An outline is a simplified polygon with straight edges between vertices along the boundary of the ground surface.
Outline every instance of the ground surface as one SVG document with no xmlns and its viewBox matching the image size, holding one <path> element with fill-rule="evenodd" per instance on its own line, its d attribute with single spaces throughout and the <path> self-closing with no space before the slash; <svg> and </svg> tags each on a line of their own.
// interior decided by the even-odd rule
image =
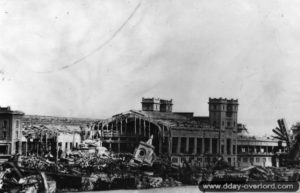
<svg viewBox="0 0 300 193">
<path fill-rule="evenodd" d="M 161 188 L 151 189 L 133 190 L 120 190 L 102 191 L 98 191 L 84 192 L 80 192 L 83 193 L 107 193 L 105 192 L 114 193 L 200 193 L 200 191 L 197 186 L 185 186 L 183 187 L 179 187 Z M 76 193 L 80 193 L 78 192 L 73 192 Z"/>
<path fill-rule="evenodd" d="M 73 192 L 76 193 L 107 193 L 105 192 L 112 193 L 199 193 L 201 192 L 198 188 L 197 186 L 183 186 L 181 187 L 160 188 L 152 189 L 134 190 L 118 190 L 104 191 L 100 191 L 82 192 Z M 241 193 L 247 193 L 245 192 L 238 192 Z"/>
</svg>

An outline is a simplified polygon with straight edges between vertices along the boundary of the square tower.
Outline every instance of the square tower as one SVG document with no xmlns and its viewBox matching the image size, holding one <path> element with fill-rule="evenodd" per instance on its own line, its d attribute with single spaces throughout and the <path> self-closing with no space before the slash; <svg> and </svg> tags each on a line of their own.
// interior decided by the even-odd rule
<svg viewBox="0 0 300 193">
<path fill-rule="evenodd" d="M 145 111 L 149 111 L 166 112 L 172 112 L 172 108 L 173 104 L 172 99 L 170 100 L 161 99 L 157 98 L 142 98 L 142 110 Z"/>
<path fill-rule="evenodd" d="M 158 98 L 142 98 L 142 110 L 145 111 L 160 111 L 160 99 Z"/>
<path fill-rule="evenodd" d="M 237 131 L 237 122 L 238 104 L 238 100 L 233 99 L 219 98 L 209 98 L 209 113 L 210 125 L 215 127 L 215 128 L 223 130 L 228 129 L 235 131 Z"/>
<path fill-rule="evenodd" d="M 172 99 L 170 100 L 165 100 L 161 99 L 160 102 L 160 112 L 172 112 L 172 105 L 173 107 Z"/>
</svg>

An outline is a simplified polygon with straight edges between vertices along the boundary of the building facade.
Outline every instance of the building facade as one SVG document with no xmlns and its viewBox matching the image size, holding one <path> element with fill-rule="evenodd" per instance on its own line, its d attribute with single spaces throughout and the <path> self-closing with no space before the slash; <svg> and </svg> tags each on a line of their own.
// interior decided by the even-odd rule
<svg viewBox="0 0 300 193">
<path fill-rule="evenodd" d="M 22 128 L 21 130 L 22 124 L 22 118 L 24 114 L 23 112 L 19 111 L 12 111 L 10 107 L 0 107 L 0 125 L 1 129 L 0 134 L 0 157 L 2 158 L 9 155 L 17 153 L 21 151 L 22 139 Z"/>
<path fill-rule="evenodd" d="M 139 141 L 146 141 L 152 134 L 154 137 L 153 143 L 157 155 L 162 156 L 169 156 L 174 164 L 181 165 L 184 160 L 196 165 L 204 167 L 214 163 L 220 156 L 233 166 L 242 167 L 253 165 L 272 166 L 272 156 L 277 152 L 283 151 L 284 147 L 279 147 L 276 140 L 264 138 L 257 138 L 246 135 L 238 128 L 238 100 L 222 98 L 210 98 L 208 103 L 209 117 L 197 117 L 191 112 L 172 112 L 173 100 L 166 100 L 151 98 L 142 98 L 142 110 L 137 111 L 133 110 L 115 115 L 112 118 L 96 122 L 93 128 L 95 134 L 95 138 L 99 138 L 103 140 L 103 145 L 113 152 L 133 152 Z M 160 106 L 164 103 L 168 106 L 166 110 Z"/>
<path fill-rule="evenodd" d="M 141 98 L 142 110 L 132 110 L 114 115 L 111 118 L 99 120 L 43 116 L 24 115 L 24 113 L 17 111 L 11 111 L 10 108 L 0 108 L 0 125 L 2 129 L 0 133 L 0 155 L 34 152 L 41 155 L 44 150 L 56 153 L 60 147 L 65 154 L 71 150 L 84 140 L 89 139 L 94 139 L 101 140 L 102 145 L 112 152 L 116 152 L 133 153 L 140 141 L 147 141 L 152 135 L 155 154 L 159 156 L 166 156 L 170 158 L 173 164 L 180 165 L 186 161 L 194 165 L 205 167 L 214 163 L 220 156 L 226 161 L 232 165 L 238 167 L 246 167 L 251 165 L 272 166 L 278 165 L 273 159 L 273 155 L 284 150 L 285 145 L 274 139 L 250 136 L 244 124 L 238 124 L 238 109 L 239 105 L 238 100 L 234 99 L 218 98 L 209 98 L 208 104 L 209 116 L 194 116 L 193 112 L 172 112 L 173 101 L 169 100 L 154 98 Z"/>
</svg>

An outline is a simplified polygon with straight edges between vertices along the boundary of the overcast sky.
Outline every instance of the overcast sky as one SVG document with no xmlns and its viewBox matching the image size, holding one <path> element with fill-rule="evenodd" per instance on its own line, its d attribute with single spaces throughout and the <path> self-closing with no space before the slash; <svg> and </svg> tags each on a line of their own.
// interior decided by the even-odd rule
<svg viewBox="0 0 300 193">
<path fill-rule="evenodd" d="M 300 70 L 300 1 L 254 0 L 176 0 L 172 1 L 142 0 L 122 0 L 118 1 L 106 0 L 84 0 L 54 1 L 38 0 L 34 1 L 0 0 L 0 106 L 10 105 L 15 110 L 21 110 L 28 114 L 101 118 L 107 118 L 114 114 L 131 109 L 141 109 L 140 101 L 142 97 L 159 97 L 174 100 L 174 111 L 189 111 L 201 116 L 208 115 L 208 97 L 223 97 L 239 99 L 239 122 L 245 123 L 252 134 L 260 135 L 266 133 L 271 134 L 271 129 L 275 127 L 277 118 L 285 117 L 290 125 L 300 120 L 300 84 L 299 80 Z"/>
</svg>

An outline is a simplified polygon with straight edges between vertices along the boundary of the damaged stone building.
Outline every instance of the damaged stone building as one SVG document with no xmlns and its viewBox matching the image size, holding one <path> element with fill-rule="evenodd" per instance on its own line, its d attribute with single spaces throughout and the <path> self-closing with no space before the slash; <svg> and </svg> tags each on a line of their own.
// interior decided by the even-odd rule
<svg viewBox="0 0 300 193">
<path fill-rule="evenodd" d="M 60 147 L 65 153 L 77 147 L 79 143 L 86 139 L 99 139 L 104 147 L 113 152 L 133 153 L 140 141 L 146 141 L 153 135 L 152 143 L 155 148 L 155 152 L 157 156 L 162 157 L 166 156 L 170 158 L 173 164 L 180 165 L 185 161 L 195 165 L 202 166 L 213 164 L 216 159 L 221 156 L 232 165 L 242 167 L 253 165 L 269 166 L 276 165 L 272 159 L 273 155 L 284 150 L 285 144 L 270 138 L 254 137 L 249 135 L 245 126 L 238 123 L 238 100 L 222 98 L 209 98 L 208 105 L 209 116 L 204 117 L 196 116 L 191 112 L 173 112 L 173 101 L 156 98 L 142 98 L 141 105 L 143 110 L 131 110 L 117 114 L 107 119 L 88 119 L 27 115 L 19 111 L 11 111 L 10 108 L 0 108 L 0 125 L 2 129 L 0 135 L 0 157 L 6 157 L 12 154 L 34 152 L 41 155 L 44 150 L 52 150 L 54 155 Z M 23 137 L 22 132 L 26 131 Z"/>
<path fill-rule="evenodd" d="M 74 148 L 78 148 L 83 139 L 88 138 L 89 132 L 91 128 L 92 123 L 99 120 L 93 119 L 82 118 L 62 117 L 49 116 L 29 115 L 24 115 L 22 118 L 22 128 L 24 139 L 22 149 L 22 154 L 35 153 L 33 154 L 42 155 L 49 150 L 53 155 L 57 156 L 57 152 L 60 148 L 62 150 L 63 156 L 70 153 Z"/>
<path fill-rule="evenodd" d="M 276 152 L 280 152 L 284 150 L 284 144 L 279 147 L 278 141 L 267 138 L 256 138 L 243 133 L 238 124 L 238 100 L 219 98 L 210 98 L 208 103 L 209 117 L 204 117 L 194 116 L 193 112 L 172 112 L 173 101 L 154 98 L 142 98 L 142 110 L 133 110 L 115 115 L 110 118 L 96 122 L 92 127 L 93 136 L 102 140 L 104 146 L 114 152 L 133 152 L 139 141 L 145 141 L 153 134 L 153 144 L 155 147 L 155 151 L 158 156 L 168 156 L 174 164 L 180 165 L 185 160 L 193 164 L 204 166 L 211 164 L 221 155 L 226 161 L 235 166 L 244 167 L 251 165 L 272 166 L 272 157 Z"/>
<path fill-rule="evenodd" d="M 22 118 L 24 114 L 23 112 L 19 111 L 14 111 L 9 107 L 0 107 L 0 155 L 2 155 L 0 159 L 4 159 L 11 155 L 12 154 L 18 153 L 21 149 L 22 133 Z"/>
<path fill-rule="evenodd" d="M 0 107 L 0 162 L 7 160 L 11 155 L 18 154 L 28 155 L 29 154 L 43 155 L 49 151 L 54 155 L 56 155 L 58 149 L 62 150 L 64 155 L 75 147 L 76 148 L 82 142 L 82 138 L 87 138 L 87 136 L 82 136 L 82 134 L 87 135 L 93 122 L 99 121 L 95 119 L 61 117 L 48 116 L 32 115 L 26 115 L 20 111 L 14 111 L 9 107 Z"/>
</svg>

